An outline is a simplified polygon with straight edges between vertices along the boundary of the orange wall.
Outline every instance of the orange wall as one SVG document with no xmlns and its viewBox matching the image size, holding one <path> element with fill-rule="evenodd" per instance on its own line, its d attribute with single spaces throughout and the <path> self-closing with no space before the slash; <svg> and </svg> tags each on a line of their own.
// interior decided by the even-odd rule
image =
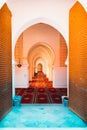
<svg viewBox="0 0 87 130">
<path fill-rule="evenodd" d="M 70 34 L 69 37 L 69 70 L 69 93 L 70 91 L 69 98 L 69 108 L 76 113 L 83 119 L 86 121 L 87 121 L 87 14 L 83 8 L 78 1 L 70 11 L 70 19 L 69 24 L 70 22 L 69 29 Z"/>
<path fill-rule="evenodd" d="M 12 68 L 11 64 L 12 64 L 11 60 L 12 62 L 11 55 L 11 14 L 6 4 L 0 9 L 0 119 L 3 118 L 6 114 L 7 113 L 9 112 L 12 107 L 12 69 L 10 68 Z"/>
</svg>

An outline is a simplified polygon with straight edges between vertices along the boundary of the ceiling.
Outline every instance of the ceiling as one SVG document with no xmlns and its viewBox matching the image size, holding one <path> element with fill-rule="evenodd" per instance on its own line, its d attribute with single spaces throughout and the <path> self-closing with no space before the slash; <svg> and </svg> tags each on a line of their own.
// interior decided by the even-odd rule
<svg viewBox="0 0 87 130">
<path fill-rule="evenodd" d="M 72 6 L 73 6 L 76 1 L 76 0 L 45 0 L 26 0 L 26 3 L 25 0 L 7 0 L 7 4 L 12 13 L 12 40 L 14 45 L 19 36 L 24 30 L 33 25 L 42 22 L 40 23 L 44 23 L 50 25 L 56 29 L 63 34 L 63 35 L 67 42 L 68 42 L 68 23 L 69 11 Z"/>
<path fill-rule="evenodd" d="M 18 38 L 23 31 L 29 27 L 35 24 L 40 23 L 40 22 L 45 23 L 53 27 L 59 31 L 64 37 L 67 43 L 68 43 L 68 25 L 69 15 L 69 11 L 75 3 L 78 0 L 26 0 L 26 3 L 25 0 L 0 0 L 0 8 L 6 2 L 12 14 L 12 43 L 15 44 Z M 86 10 L 87 8 L 87 0 L 79 0 L 84 7 Z"/>
</svg>

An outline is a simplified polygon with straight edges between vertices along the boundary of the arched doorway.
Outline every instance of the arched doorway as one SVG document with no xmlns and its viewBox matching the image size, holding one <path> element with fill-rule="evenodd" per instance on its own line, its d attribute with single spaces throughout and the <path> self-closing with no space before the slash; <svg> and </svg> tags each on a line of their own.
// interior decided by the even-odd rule
<svg viewBox="0 0 87 130">
<path fill-rule="evenodd" d="M 42 72 L 43 70 L 43 66 L 40 62 L 37 66 L 37 72 Z"/>
<path fill-rule="evenodd" d="M 24 47 L 21 49 L 22 53 L 22 66 L 19 70 L 22 72 L 21 74 L 19 73 L 20 76 L 19 77 L 23 78 L 24 83 L 24 87 L 29 87 L 28 82 L 29 81 L 31 81 L 35 71 L 37 72 L 37 66 L 40 62 L 42 64 L 43 68 L 44 75 L 45 73 L 48 79 L 49 78 L 50 81 L 53 81 L 53 86 L 56 87 L 67 87 L 67 67 L 65 64 L 65 63 L 67 56 L 67 48 L 65 40 L 63 37 L 57 30 L 50 26 L 46 24 L 42 23 L 38 23 L 30 27 L 23 32 L 19 39 L 18 39 L 16 44 L 22 43 L 24 44 L 20 47 Z M 23 81 L 22 83 L 19 87 L 23 85 Z M 15 49 L 18 49 L 18 53 L 19 53 L 19 49 L 17 48 Z M 47 42 L 42 42 L 45 40 Z M 19 82 L 21 80 L 20 78 Z M 26 86 L 25 84 L 26 82 Z M 18 86 L 17 84 L 16 86 Z M 37 42 L 38 41 L 40 42 Z M 18 81 L 18 78 L 17 79 Z"/>
<path fill-rule="evenodd" d="M 28 52 L 28 56 L 29 70 L 29 80 L 32 80 L 33 75 L 34 77 L 34 72 L 38 73 L 37 72 L 39 71 L 43 71 L 44 75 L 45 73 L 46 75 L 49 79 L 49 80 L 53 80 L 53 70 L 52 66 L 53 68 L 54 59 L 55 55 L 53 51 L 50 47 L 50 46 L 46 44 L 48 43 L 39 42 L 41 43 L 36 43 L 35 45 L 31 47 L 30 51 Z"/>
</svg>

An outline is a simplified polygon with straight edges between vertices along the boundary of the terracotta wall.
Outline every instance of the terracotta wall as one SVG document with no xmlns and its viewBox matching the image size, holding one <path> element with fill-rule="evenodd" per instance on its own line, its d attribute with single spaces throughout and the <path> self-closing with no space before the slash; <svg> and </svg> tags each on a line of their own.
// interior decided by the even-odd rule
<svg viewBox="0 0 87 130">
<path fill-rule="evenodd" d="M 87 121 L 87 14 L 83 8 L 78 1 L 70 11 L 70 19 L 69 24 L 70 22 L 69 29 L 70 27 L 69 44 L 70 44 L 69 47 L 69 108 L 73 111 L 83 119 L 86 121 Z"/>
<path fill-rule="evenodd" d="M 6 115 L 4 114 L 8 113 L 12 106 L 12 85 L 11 80 L 12 82 L 11 78 L 12 80 L 12 74 L 11 59 L 11 14 L 6 4 L 0 9 L 0 119 L 1 119 Z"/>
</svg>

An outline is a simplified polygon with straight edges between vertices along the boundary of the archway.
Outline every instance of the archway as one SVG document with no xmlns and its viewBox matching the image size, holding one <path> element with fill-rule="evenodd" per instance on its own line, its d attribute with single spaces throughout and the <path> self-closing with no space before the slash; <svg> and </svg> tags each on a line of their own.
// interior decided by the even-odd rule
<svg viewBox="0 0 87 130">
<path fill-rule="evenodd" d="M 37 43 L 33 46 L 31 47 L 28 53 L 28 57 L 29 69 L 29 80 L 32 80 L 32 78 L 34 74 L 35 71 L 36 73 L 42 69 L 42 71 L 46 74 L 49 79 L 49 80 L 53 80 L 52 76 L 53 78 L 53 69 L 52 69 L 54 62 L 55 54 L 51 48 L 47 43 L 40 42 L 38 43 Z M 43 70 L 42 68 L 43 65 Z"/>
<path fill-rule="evenodd" d="M 42 72 L 43 70 L 43 66 L 40 62 L 37 66 L 37 72 Z"/>
<path fill-rule="evenodd" d="M 67 56 L 67 48 L 65 40 L 63 37 L 57 30 L 50 26 L 46 24 L 42 23 L 39 23 L 32 26 L 27 29 L 22 33 L 17 41 L 18 46 L 15 48 L 19 51 L 16 51 L 15 52 L 21 52 L 22 59 L 21 57 L 22 67 L 19 69 L 17 68 L 18 71 L 21 71 L 22 72 L 20 76 L 20 72 L 19 73 L 20 77 L 19 75 L 18 77 L 23 78 L 24 83 L 24 87 L 28 87 L 28 81 L 31 81 L 33 76 L 34 76 L 35 68 L 37 68 L 37 66 L 40 62 L 43 66 L 43 72 L 46 74 L 50 81 L 53 81 L 53 86 L 56 87 L 67 87 L 67 67 L 65 64 L 65 63 Z M 19 59 L 17 58 L 18 54 L 16 54 L 16 61 Z M 22 82 L 20 86 L 21 86 L 23 86 L 23 82 Z M 16 84 L 16 86 L 19 86 L 19 85 Z M 43 42 L 44 40 L 47 42 Z M 41 42 L 37 42 L 37 41 L 41 41 Z M 17 80 L 19 79 L 17 78 L 16 78 Z M 21 80 L 20 78 L 19 82 Z M 26 86 L 25 84 L 26 82 Z M 22 50 L 20 51 L 19 50 Z"/>
</svg>

